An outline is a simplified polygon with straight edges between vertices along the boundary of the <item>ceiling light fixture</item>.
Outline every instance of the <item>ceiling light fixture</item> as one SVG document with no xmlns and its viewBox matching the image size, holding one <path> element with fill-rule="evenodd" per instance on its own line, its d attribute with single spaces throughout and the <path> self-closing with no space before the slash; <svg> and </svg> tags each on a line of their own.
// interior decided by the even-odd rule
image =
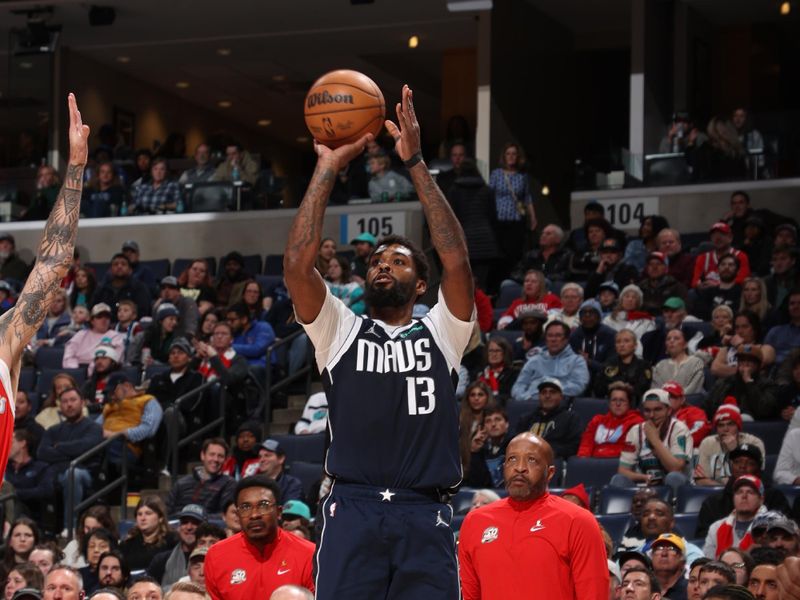
<svg viewBox="0 0 800 600">
<path fill-rule="evenodd" d="M 232 102 L 228 100 L 222 100 L 217 103 L 217 105 L 221 108 L 229 108 L 232 106 Z"/>
<path fill-rule="evenodd" d="M 177 81 L 179 82 L 176 82 L 175 86 L 180 89 L 186 89 L 190 87 L 190 86 L 189 82 L 181 81 Z"/>
<path fill-rule="evenodd" d="M 217 52 L 218 55 L 223 56 L 227 56 L 231 55 L 232 52 L 230 48 L 218 48 L 216 52 Z"/>
<path fill-rule="evenodd" d="M 412 49 L 417 48 L 419 44 L 419 37 L 416 35 L 412 35 L 408 40 L 408 47 Z"/>
<path fill-rule="evenodd" d="M 125 64 L 129 63 L 131 59 L 127 56 L 116 56 L 116 61 L 120 63 Z"/>
<path fill-rule="evenodd" d="M 545 185 L 542 186 L 541 192 L 542 196 L 549 196 L 550 192 L 550 190 L 549 186 Z"/>
<path fill-rule="evenodd" d="M 270 125 L 271 125 L 272 121 L 269 119 L 261 119 L 257 121 L 257 125 L 262 127 L 266 127 Z"/>
<path fill-rule="evenodd" d="M 447 8 L 449 12 L 468 12 L 492 10 L 493 6 L 492 0 L 460 0 L 458 1 L 453 1 L 447 2 Z"/>
<path fill-rule="evenodd" d="M 781 3 L 780 8 L 780 14 L 784 16 L 789 15 L 791 11 L 791 4 L 789 1 L 785 1 Z"/>
</svg>

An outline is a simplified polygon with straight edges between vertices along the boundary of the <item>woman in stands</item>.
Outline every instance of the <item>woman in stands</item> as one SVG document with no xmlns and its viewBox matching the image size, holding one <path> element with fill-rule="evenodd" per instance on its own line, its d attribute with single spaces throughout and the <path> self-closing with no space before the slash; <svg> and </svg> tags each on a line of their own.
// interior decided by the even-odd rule
<svg viewBox="0 0 800 600">
<path fill-rule="evenodd" d="M 111 533 L 114 539 L 118 538 L 117 527 L 108 507 L 104 505 L 94 505 L 85 510 L 79 519 L 75 531 L 75 538 L 68 543 L 64 550 L 64 558 L 61 563 L 77 569 L 84 567 L 88 564 L 82 550 L 87 536 L 92 530 L 102 528 Z"/>
<path fill-rule="evenodd" d="M 723 338 L 732 336 L 734 315 L 732 309 L 726 305 L 719 305 L 712 310 L 711 319 L 711 324 L 712 328 L 711 332 L 703 337 L 698 343 L 697 350 L 704 353 L 709 356 L 706 360 L 713 360 L 723 343 Z"/>
<path fill-rule="evenodd" d="M 184 297 L 188 297 L 196 301 L 199 311 L 201 315 L 214 308 L 216 300 L 216 294 L 213 288 L 213 282 L 210 276 L 210 270 L 207 261 L 201 258 L 197 258 L 191 263 L 178 278 L 178 283 L 181 289 L 181 293 Z"/>
<path fill-rule="evenodd" d="M 750 574 L 754 567 L 754 560 L 747 552 L 735 547 L 731 547 L 720 555 L 719 561 L 729 565 L 733 570 L 736 576 L 735 584 L 746 587 L 748 585 Z"/>
<path fill-rule="evenodd" d="M 97 286 L 94 272 L 89 269 L 83 267 L 78 269 L 75 273 L 73 284 L 69 293 L 69 303 L 71 307 L 84 306 L 88 307 Z"/>
<path fill-rule="evenodd" d="M 267 312 L 264 305 L 264 293 L 260 284 L 255 280 L 248 280 L 242 289 L 241 300 L 248 308 L 251 321 L 265 321 Z"/>
<path fill-rule="evenodd" d="M 499 336 L 493 336 L 486 346 L 486 366 L 478 377 L 479 381 L 485 383 L 491 389 L 495 402 L 504 407 L 511 395 L 511 389 L 519 374 L 520 369 L 513 366 L 513 348 L 506 338 Z"/>
<path fill-rule="evenodd" d="M 742 288 L 741 300 L 738 312 L 750 311 L 756 314 L 763 324 L 772 307 L 768 301 L 766 286 L 762 278 L 758 277 L 747 277 L 743 283 Z"/>
<path fill-rule="evenodd" d="M 2 580 L 6 578 L 8 573 L 18 565 L 27 562 L 31 552 L 40 539 L 40 532 L 38 527 L 34 521 L 27 517 L 19 517 L 12 523 L 5 541 L 5 550 L 2 565 L 0 564 Z"/>
<path fill-rule="evenodd" d="M 545 276 L 541 271 L 532 269 L 526 272 L 523 282 L 521 297 L 514 300 L 498 321 L 498 329 L 520 329 L 519 316 L 524 312 L 532 310 L 540 310 L 546 314 L 549 310 L 561 308 L 561 299 L 556 295 L 547 291 Z"/>
<path fill-rule="evenodd" d="M 483 411 L 493 400 L 493 394 L 491 388 L 481 381 L 476 381 L 468 385 L 462 400 L 459 419 L 460 433 L 459 445 L 463 469 L 463 478 L 467 478 L 471 457 L 471 449 L 472 439 L 479 429 L 483 419 Z"/>
<path fill-rule="evenodd" d="M 739 140 L 738 134 L 734 126 L 726 118 L 714 117 L 709 121 L 706 131 L 709 140 L 704 143 L 696 144 L 697 130 L 692 130 L 689 135 L 685 153 L 686 161 L 692 169 L 692 180 L 697 181 L 722 181 L 743 179 L 747 173 L 744 148 Z"/>
<path fill-rule="evenodd" d="M 66 373 L 61 373 L 53 377 L 49 393 L 35 419 L 40 425 L 46 429 L 62 422 L 62 416 L 56 400 L 65 389 L 81 389 L 75 378 Z M 88 416 L 88 411 L 84 410 L 84 414 Z"/>
<path fill-rule="evenodd" d="M 639 238 L 630 240 L 626 246 L 623 261 L 625 263 L 634 266 L 639 272 L 643 271 L 646 265 L 646 258 L 650 253 L 658 250 L 656 237 L 661 230 L 669 227 L 669 223 L 663 216 L 657 215 L 648 215 L 641 219 L 639 231 Z"/>
<path fill-rule="evenodd" d="M 146 569 L 155 554 L 173 547 L 178 541 L 177 534 L 169 528 L 166 516 L 166 508 L 162 500 L 157 496 L 146 496 L 141 498 L 136 507 L 136 524 L 131 529 L 125 539 L 119 546 L 125 558 L 131 571 Z"/>
<path fill-rule="evenodd" d="M 603 319 L 603 323 L 616 331 L 627 329 L 631 330 L 637 337 L 636 355 L 641 358 L 643 351 L 641 340 L 643 335 L 656 329 L 654 316 L 642 310 L 643 294 L 640 288 L 634 284 L 629 284 L 621 291 L 619 300 L 616 307 L 609 316 Z"/>
<path fill-rule="evenodd" d="M 93 177 L 89 181 L 83 192 L 81 203 L 81 213 L 89 218 L 116 216 L 121 206 L 129 202 L 129 198 L 116 173 L 111 162 L 102 162 L 98 166 Z"/>
<path fill-rule="evenodd" d="M 631 407 L 638 407 L 641 397 L 651 386 L 652 373 L 650 363 L 636 356 L 637 338 L 635 333 L 628 329 L 624 329 L 616 333 L 615 342 L 616 355 L 607 359 L 595 377 L 593 388 L 595 397 L 604 398 L 608 397 L 610 388 L 614 383 L 621 382 L 628 384 L 633 387 L 633 395 L 631 399 Z"/>
<path fill-rule="evenodd" d="M 737 371 L 737 362 L 736 355 L 738 346 L 742 344 L 759 345 L 761 338 L 761 320 L 755 312 L 748 310 L 744 310 L 735 317 L 734 324 L 734 334 L 723 337 L 721 347 L 710 367 L 711 374 L 718 378 L 723 378 L 735 375 Z M 762 361 L 762 370 L 769 368 L 775 362 L 775 351 L 773 347 L 767 344 L 761 344 L 759 347 L 761 351 Z"/>
<path fill-rule="evenodd" d="M 7 577 L 4 592 L 4 600 L 11 600 L 15 592 L 24 588 L 30 588 L 42 590 L 44 579 L 42 572 L 37 566 L 30 562 L 25 562 L 17 565 L 11 569 Z"/>
<path fill-rule="evenodd" d="M 704 363 L 702 359 L 696 356 L 689 356 L 687 349 L 687 341 L 682 329 L 672 329 L 667 333 L 665 342 L 666 352 L 668 357 L 658 362 L 653 369 L 652 383 L 654 387 L 662 387 L 667 381 L 673 381 L 679 384 L 687 395 L 703 392 L 704 376 Z"/>
<path fill-rule="evenodd" d="M 85 539 L 82 547 L 84 555 L 88 564 L 79 570 L 83 578 L 84 590 L 87 594 L 91 594 L 99 585 L 98 569 L 100 557 L 103 553 L 117 549 L 118 544 L 117 540 L 112 533 L 105 529 L 100 528 L 92 530 Z"/>
<path fill-rule="evenodd" d="M 136 364 L 140 363 L 147 368 L 152 364 L 168 364 L 169 352 L 169 347 L 176 337 L 175 332 L 177 328 L 179 316 L 177 308 L 173 305 L 168 303 L 161 303 L 155 318 L 141 338 L 135 339 L 130 350 L 130 361 Z M 137 340 L 141 340 L 139 345 Z"/>
<path fill-rule="evenodd" d="M 205 313 L 201 318 L 198 327 L 198 331 L 196 337 L 199 341 L 206 343 L 210 343 L 214 328 L 220 321 L 220 316 L 214 309 Z"/>
<path fill-rule="evenodd" d="M 336 242 L 331 238 L 324 238 L 321 242 L 318 250 L 318 254 L 316 263 L 316 267 L 320 274 L 324 277 L 328 270 L 328 265 L 331 258 L 336 255 L 337 249 Z"/>
<path fill-rule="evenodd" d="M 364 289 L 361 284 L 353 280 L 351 269 L 350 262 L 340 255 L 333 255 L 328 262 L 328 269 L 324 276 L 325 282 L 333 296 L 337 297 L 357 315 L 364 314 L 366 309 L 364 298 Z"/>
<path fill-rule="evenodd" d="M 596 415 L 592 418 L 582 436 L 577 455 L 581 457 L 608 458 L 618 458 L 622 450 L 629 429 L 634 425 L 645 421 L 639 411 L 633 408 L 636 400 L 634 388 L 630 385 L 620 381 L 616 381 L 609 386 L 609 412 L 603 415 Z"/>
</svg>

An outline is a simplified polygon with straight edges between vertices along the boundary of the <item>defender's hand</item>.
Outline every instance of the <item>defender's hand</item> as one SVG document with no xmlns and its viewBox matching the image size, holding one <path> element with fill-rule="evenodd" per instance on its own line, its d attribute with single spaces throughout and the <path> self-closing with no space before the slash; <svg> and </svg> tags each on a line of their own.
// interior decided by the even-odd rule
<svg viewBox="0 0 800 600">
<path fill-rule="evenodd" d="M 86 165 L 88 158 L 88 141 L 90 133 L 90 128 L 82 122 L 81 115 L 78 109 L 75 94 L 71 93 L 68 96 L 68 105 L 70 120 L 69 130 L 68 134 L 69 138 L 69 164 L 82 166 Z"/>
<path fill-rule="evenodd" d="M 398 125 L 388 119 L 385 124 L 389 133 L 396 142 L 395 149 L 402 160 L 407 161 L 421 151 L 420 129 L 413 105 L 413 91 L 405 84 L 402 91 L 402 102 L 396 105 Z"/>
</svg>

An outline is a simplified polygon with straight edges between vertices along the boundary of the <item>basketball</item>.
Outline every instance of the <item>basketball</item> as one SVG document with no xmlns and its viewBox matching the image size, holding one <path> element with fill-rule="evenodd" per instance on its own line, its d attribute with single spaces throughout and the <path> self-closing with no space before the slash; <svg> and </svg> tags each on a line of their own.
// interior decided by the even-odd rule
<svg viewBox="0 0 800 600">
<path fill-rule="evenodd" d="M 312 86 L 306 96 L 304 114 L 307 127 L 317 141 L 329 147 L 333 148 L 356 141 L 369 132 L 377 136 L 383 126 L 385 119 L 385 104 L 383 96 L 377 85 L 367 75 L 351 70 L 334 70 L 320 77 Z"/>
</svg>

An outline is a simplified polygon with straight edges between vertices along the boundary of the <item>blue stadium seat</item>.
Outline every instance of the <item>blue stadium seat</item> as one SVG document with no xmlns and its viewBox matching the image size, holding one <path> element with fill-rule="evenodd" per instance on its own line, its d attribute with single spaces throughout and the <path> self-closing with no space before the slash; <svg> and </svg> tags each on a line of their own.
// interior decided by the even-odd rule
<svg viewBox="0 0 800 600">
<path fill-rule="evenodd" d="M 288 472 L 293 476 L 299 478 L 302 484 L 304 499 L 309 504 L 307 500 L 310 496 L 312 492 L 312 488 L 321 480 L 324 474 L 324 468 L 322 464 L 318 463 L 313 463 L 301 461 L 294 461 L 290 463 Z"/>
<path fill-rule="evenodd" d="M 279 275 L 256 275 L 255 278 L 263 290 L 265 296 L 270 296 L 275 289 L 283 283 L 283 277 Z"/>
<path fill-rule="evenodd" d="M 698 513 L 704 500 L 709 496 L 722 492 L 724 487 L 712 487 L 688 485 L 679 487 L 677 492 L 675 509 L 677 513 Z"/>
<path fill-rule="evenodd" d="M 140 367 L 134 366 L 128 366 L 121 369 L 123 373 L 125 373 L 128 378 L 136 384 L 140 383 L 142 378 L 142 372 Z"/>
<path fill-rule="evenodd" d="M 630 518 L 630 514 L 613 514 L 611 515 L 597 515 L 596 518 L 599 523 L 608 533 L 614 543 L 614 547 L 618 546 L 628 526 Z"/>
<path fill-rule="evenodd" d="M 170 367 L 168 365 L 158 364 L 153 364 L 145 369 L 144 380 L 151 380 L 155 376 L 168 371 Z"/>
<path fill-rule="evenodd" d="M 550 483 L 554 486 L 560 486 L 563 478 L 564 464 L 563 458 L 558 457 L 554 459 L 555 473 Z"/>
<path fill-rule="evenodd" d="M 21 369 L 18 389 L 28 392 L 34 391 L 35 387 L 36 375 L 34 367 L 24 367 Z"/>
<path fill-rule="evenodd" d="M 161 279 L 169 274 L 170 264 L 168 259 L 158 259 L 156 260 L 140 261 L 140 265 L 148 267 L 155 277 L 158 283 Z"/>
<path fill-rule="evenodd" d="M 600 489 L 600 499 L 598 507 L 598 514 L 604 515 L 629 513 L 631 508 L 632 499 L 635 493 L 642 489 L 638 487 L 624 488 L 607 485 Z M 653 488 L 661 499 L 671 503 L 671 491 L 669 487 L 663 486 L 659 486 Z"/>
<path fill-rule="evenodd" d="M 797 497 L 800 497 L 800 486 L 786 485 L 775 485 L 774 488 L 782 492 L 786 498 L 790 507 L 792 507 Z"/>
<path fill-rule="evenodd" d="M 279 441 L 286 454 L 288 462 L 301 461 L 312 463 L 322 464 L 324 460 L 325 450 L 325 433 L 302 435 L 272 435 L 271 438 Z"/>
<path fill-rule="evenodd" d="M 266 257 L 264 269 L 264 274 L 269 275 L 283 275 L 283 254 L 279 255 L 267 255 Z"/>
<path fill-rule="evenodd" d="M 107 272 L 110 267 L 110 262 L 84 262 L 83 266 L 90 269 L 94 272 L 97 283 L 100 284 L 103 280 Z"/>
<path fill-rule="evenodd" d="M 56 369 L 42 369 L 38 374 L 35 387 L 35 394 L 39 399 L 43 400 L 49 395 L 54 377 L 59 374 L 66 374 L 71 376 L 75 379 L 79 386 L 82 385 L 86 377 L 86 370 L 82 368 L 76 369 L 67 369 L 60 368 Z"/>
<path fill-rule="evenodd" d="M 35 360 L 36 367 L 40 369 L 60 369 L 63 363 L 64 346 L 43 346 L 36 351 Z"/>
<path fill-rule="evenodd" d="M 510 329 L 496 330 L 497 329 L 490 331 L 487 337 L 490 339 L 492 337 L 501 337 L 505 339 L 513 346 L 516 340 L 521 337 L 523 332 L 520 330 L 508 330 Z"/>
<path fill-rule="evenodd" d="M 771 485 L 774 472 L 777 462 L 778 454 L 770 454 L 768 453 L 765 458 L 765 467 L 762 473 L 761 478 L 765 485 Z"/>
<path fill-rule="evenodd" d="M 695 394 L 690 394 L 686 395 L 687 404 L 700 408 L 704 408 L 705 403 L 707 395 L 703 393 L 697 393 Z"/>
<path fill-rule="evenodd" d="M 514 430 L 515 429 L 520 418 L 534 412 L 538 406 L 538 401 L 519 401 L 509 400 L 506 406 L 506 412 L 508 417 L 510 429 Z"/>
<path fill-rule="evenodd" d="M 601 487 L 609 483 L 612 476 L 617 473 L 619 461 L 616 457 L 608 459 L 598 458 L 570 457 L 567 462 L 567 468 L 566 475 L 563 486 L 569 488 L 582 482 L 586 486 Z"/>
<path fill-rule="evenodd" d="M 580 397 L 574 399 L 572 403 L 571 410 L 579 417 L 583 430 L 588 424 L 594 416 L 607 413 L 609 409 L 608 401 L 606 400 L 595 398 Z"/>
<path fill-rule="evenodd" d="M 503 286 L 500 290 L 497 299 L 495 303 L 495 307 L 505 309 L 509 307 L 515 299 L 522 297 L 522 286 L 515 282 Z"/>
<path fill-rule="evenodd" d="M 472 499 L 476 490 L 473 488 L 466 487 L 468 488 L 462 488 L 452 497 L 451 502 L 455 515 L 465 514 L 468 512 L 471 506 Z"/>
<path fill-rule="evenodd" d="M 783 438 L 787 430 L 788 422 L 784 420 L 772 420 L 768 421 L 755 421 L 743 423 L 743 431 L 754 435 L 760 438 L 763 442 L 767 455 L 779 453 L 782 444 Z"/>
<path fill-rule="evenodd" d="M 694 537 L 697 529 L 698 513 L 677 513 L 674 515 L 675 521 L 675 529 L 685 538 Z"/>
</svg>

